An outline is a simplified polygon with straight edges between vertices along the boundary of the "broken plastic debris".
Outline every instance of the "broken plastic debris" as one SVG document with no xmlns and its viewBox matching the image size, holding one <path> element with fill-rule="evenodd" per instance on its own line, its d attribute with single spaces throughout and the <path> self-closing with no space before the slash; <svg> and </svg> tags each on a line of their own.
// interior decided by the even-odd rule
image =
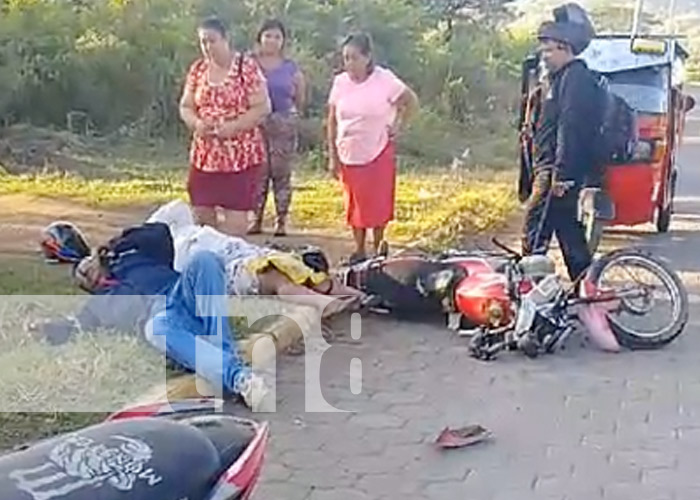
<svg viewBox="0 0 700 500">
<path fill-rule="evenodd" d="M 478 424 L 466 426 L 458 429 L 452 429 L 445 427 L 435 441 L 438 446 L 442 448 L 458 448 L 473 445 L 491 438 L 492 432 Z"/>
</svg>

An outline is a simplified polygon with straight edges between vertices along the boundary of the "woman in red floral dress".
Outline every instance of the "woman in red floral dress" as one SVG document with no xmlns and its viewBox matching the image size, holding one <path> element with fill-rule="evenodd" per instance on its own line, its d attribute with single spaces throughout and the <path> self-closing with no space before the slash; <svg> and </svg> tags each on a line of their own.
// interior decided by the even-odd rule
<svg viewBox="0 0 700 500">
<path fill-rule="evenodd" d="M 254 60 L 234 51 L 229 44 L 226 27 L 217 18 L 210 18 L 201 23 L 198 32 L 203 57 L 192 64 L 188 73 L 180 104 L 181 119 L 193 133 L 190 155 L 190 168 L 187 186 L 191 204 L 200 224 L 209 225 L 234 236 L 244 235 L 247 228 L 247 216 L 255 207 L 259 169 L 265 158 L 264 145 L 260 125 L 270 111 L 270 105 L 265 79 Z M 218 223 L 217 208 L 223 210 L 224 220 Z"/>
</svg>

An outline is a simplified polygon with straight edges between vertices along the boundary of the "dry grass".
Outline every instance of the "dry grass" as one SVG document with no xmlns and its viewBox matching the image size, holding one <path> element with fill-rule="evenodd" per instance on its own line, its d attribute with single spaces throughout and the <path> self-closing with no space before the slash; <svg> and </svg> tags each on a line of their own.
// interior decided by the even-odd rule
<svg viewBox="0 0 700 500">
<path fill-rule="evenodd" d="M 503 224 L 516 207 L 512 174 L 432 171 L 427 173 L 409 172 L 400 174 L 397 187 L 396 220 L 390 225 L 387 235 L 390 240 L 402 243 L 421 241 L 436 245 L 443 245 L 466 233 L 489 230 Z M 173 174 L 161 174 L 155 177 L 123 180 L 86 179 L 74 176 L 43 175 L 33 176 L 0 176 L 0 194 L 24 194 L 73 199 L 102 209 L 167 202 L 175 198 L 186 199 L 183 179 Z M 345 232 L 342 189 L 338 182 L 325 176 L 309 174 L 296 175 L 291 221 L 297 229 L 332 233 Z M 274 212 L 270 195 L 268 215 Z"/>
<path fill-rule="evenodd" d="M 517 206 L 512 189 L 512 177 L 507 174 L 491 174 L 431 172 L 426 174 L 410 173 L 400 175 L 397 186 L 396 203 L 396 221 L 388 227 L 387 235 L 390 240 L 402 243 L 419 243 L 425 246 L 437 246 L 449 244 L 465 233 L 484 231 L 498 227 L 504 223 Z M 337 183 L 324 179 L 310 179 L 301 184 L 295 199 L 294 211 L 295 223 L 300 226 L 336 232 L 345 230 L 341 188 Z"/>
<path fill-rule="evenodd" d="M 31 295 L 31 291 L 24 291 L 22 295 L 4 295 L 0 307 L 0 362 L 1 370 L 0 399 L 3 403 L 2 410 L 6 412 L 102 412 L 115 411 L 131 401 L 167 374 L 165 359 L 155 351 L 147 347 L 141 338 L 108 331 L 99 331 L 79 334 L 68 343 L 58 346 L 51 345 L 41 339 L 33 325 L 74 314 L 84 304 L 87 297 L 83 294 L 61 295 L 63 287 L 57 285 L 55 295 Z M 20 288 L 22 282 L 38 272 L 32 272 L 30 263 L 3 261 L 0 270 L 9 265 L 29 272 L 16 275 L 14 280 L 2 282 L 0 289 L 4 292 Z M 43 265 L 37 261 L 35 268 Z"/>
<path fill-rule="evenodd" d="M 38 259 L 5 258 L 0 261 L 0 378 L 0 399 L 3 413 L 0 413 L 0 449 L 61 432 L 79 428 L 104 418 L 105 414 L 118 408 L 147 389 L 154 379 L 165 373 L 163 360 L 157 354 L 145 348 L 140 340 L 132 337 L 118 337 L 107 332 L 83 335 L 63 347 L 55 347 L 36 339 L 29 326 L 32 322 L 44 320 L 72 310 L 85 297 L 65 295 L 76 292 L 69 284 L 65 267 L 46 265 Z"/>
</svg>

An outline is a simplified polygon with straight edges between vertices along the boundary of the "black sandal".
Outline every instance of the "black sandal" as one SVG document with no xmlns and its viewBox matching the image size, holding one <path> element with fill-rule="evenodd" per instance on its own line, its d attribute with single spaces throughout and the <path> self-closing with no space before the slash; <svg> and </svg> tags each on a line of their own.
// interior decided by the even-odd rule
<svg viewBox="0 0 700 500">
<path fill-rule="evenodd" d="M 352 254 L 351 254 L 348 260 L 348 265 L 353 265 L 358 264 L 364 261 L 368 258 L 365 252 L 356 252 Z"/>
</svg>

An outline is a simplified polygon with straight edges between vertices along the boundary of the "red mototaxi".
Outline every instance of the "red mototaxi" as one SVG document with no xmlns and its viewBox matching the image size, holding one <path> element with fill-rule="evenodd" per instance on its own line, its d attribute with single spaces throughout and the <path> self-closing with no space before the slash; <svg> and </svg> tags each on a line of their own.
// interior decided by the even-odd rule
<svg viewBox="0 0 700 500">
<path fill-rule="evenodd" d="M 689 54 L 675 37 L 653 36 L 631 40 L 629 35 L 610 35 L 596 38 L 580 56 L 592 70 L 604 75 L 609 81 L 611 91 L 624 98 L 637 114 L 638 142 L 632 161 L 621 164 L 608 165 L 605 171 L 604 190 L 612 203 L 613 209 L 604 222 L 609 226 L 625 225 L 630 226 L 654 222 L 661 233 L 669 229 L 679 168 L 675 157 L 682 140 L 686 115 L 695 105 L 694 99 L 682 91 L 685 80 L 685 63 Z"/>
</svg>

